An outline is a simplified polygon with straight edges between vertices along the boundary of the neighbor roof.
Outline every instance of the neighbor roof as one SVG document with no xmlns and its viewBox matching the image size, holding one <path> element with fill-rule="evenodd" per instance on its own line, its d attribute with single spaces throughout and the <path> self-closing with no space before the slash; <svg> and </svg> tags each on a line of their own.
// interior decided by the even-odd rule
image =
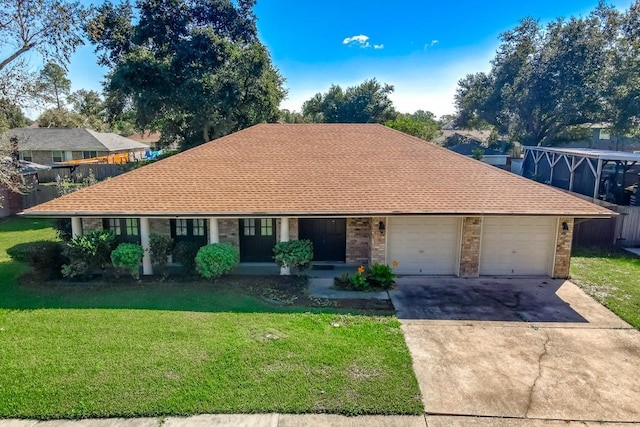
<svg viewBox="0 0 640 427">
<path fill-rule="evenodd" d="M 10 133 L 18 137 L 18 151 L 48 151 L 52 150 L 73 151 L 105 151 L 112 152 L 134 150 L 142 150 L 150 147 L 146 144 L 141 143 L 112 133 L 103 133 L 81 128 L 23 128 L 19 129 L 12 129 Z"/>
<path fill-rule="evenodd" d="M 377 124 L 261 124 L 221 138 L 168 158 L 29 209 L 26 214 L 54 216 L 230 216 L 305 216 L 410 214 L 558 215 L 581 217 L 612 216 L 609 210 L 552 188 L 463 156 L 406 134 Z"/>
</svg>

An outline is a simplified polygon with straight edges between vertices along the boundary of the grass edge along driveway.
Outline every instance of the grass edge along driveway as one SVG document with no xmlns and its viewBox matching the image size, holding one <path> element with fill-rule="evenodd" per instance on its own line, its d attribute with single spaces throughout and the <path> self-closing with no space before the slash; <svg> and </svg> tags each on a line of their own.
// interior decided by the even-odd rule
<svg viewBox="0 0 640 427">
<path fill-rule="evenodd" d="M 604 250 L 600 249 L 576 249 L 571 260 L 571 280 L 593 297 L 635 328 L 640 329 L 640 258 L 619 249 Z"/>
<path fill-rule="evenodd" d="M 25 268 L 7 259 L 5 248 L 21 241 L 54 238 L 51 230 L 39 221 L 21 218 L 0 222 L 0 289 L 0 330 L 0 359 L 4 365 L 0 372 L 0 418 L 34 418 L 38 419 L 178 415 L 205 413 L 305 413 L 322 412 L 348 414 L 420 414 L 423 408 L 410 357 L 396 318 L 328 313 L 244 313 L 221 309 L 213 312 L 150 310 L 112 308 L 90 309 L 72 308 L 20 309 L 5 299 L 19 293 L 38 298 L 37 291 L 22 288 L 14 279 Z M 97 298 L 90 291 L 86 298 Z M 40 297 L 51 298 L 50 291 Z"/>
</svg>

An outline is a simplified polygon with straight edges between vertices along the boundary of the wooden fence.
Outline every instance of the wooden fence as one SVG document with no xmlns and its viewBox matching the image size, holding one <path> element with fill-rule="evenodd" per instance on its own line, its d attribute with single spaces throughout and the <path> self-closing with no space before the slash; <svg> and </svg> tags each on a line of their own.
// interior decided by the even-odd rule
<svg viewBox="0 0 640 427">
<path fill-rule="evenodd" d="M 595 203 L 618 213 L 616 217 L 610 218 L 583 220 L 577 220 L 574 228 L 573 243 L 574 246 L 589 246 L 610 247 L 614 245 L 627 246 L 635 246 L 640 245 L 640 206 L 622 206 L 599 200 L 594 201 L 591 197 L 570 193 L 576 196 Z"/>
<path fill-rule="evenodd" d="M 22 209 L 26 209 L 51 200 L 59 196 L 55 184 L 57 175 L 63 178 L 68 178 L 75 182 L 80 183 L 92 172 L 98 181 L 119 175 L 131 169 L 130 165 L 104 164 L 89 164 L 85 165 L 77 165 L 73 171 L 69 168 L 62 168 L 38 171 L 37 176 L 37 182 L 32 182 L 31 185 L 33 189 L 22 197 Z"/>
<path fill-rule="evenodd" d="M 59 168 L 48 170 L 44 170 L 38 171 L 38 181 L 41 183 L 47 183 L 56 182 L 56 176 L 60 176 L 62 178 L 69 178 L 75 181 L 81 182 L 83 178 L 87 177 L 91 171 L 94 174 L 97 180 L 101 181 L 105 179 L 119 175 L 131 169 L 130 165 L 126 164 L 122 165 L 114 164 L 82 164 L 78 165 L 74 165 L 73 168 Z"/>
</svg>

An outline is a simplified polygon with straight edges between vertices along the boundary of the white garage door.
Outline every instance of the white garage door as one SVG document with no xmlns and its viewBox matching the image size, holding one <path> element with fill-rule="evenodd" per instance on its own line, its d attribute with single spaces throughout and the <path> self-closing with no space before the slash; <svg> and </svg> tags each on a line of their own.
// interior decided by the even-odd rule
<svg viewBox="0 0 640 427">
<path fill-rule="evenodd" d="M 544 217 L 487 217 L 483 218 L 481 245 L 480 268 L 480 275 L 548 275 L 553 252 L 557 219 Z"/>
<path fill-rule="evenodd" d="M 387 260 L 390 265 L 394 260 L 398 262 L 398 266 L 393 269 L 398 273 L 405 274 L 455 275 L 459 250 L 459 239 L 460 219 L 453 217 L 390 217 L 388 221 L 387 242 L 388 253 Z"/>
</svg>

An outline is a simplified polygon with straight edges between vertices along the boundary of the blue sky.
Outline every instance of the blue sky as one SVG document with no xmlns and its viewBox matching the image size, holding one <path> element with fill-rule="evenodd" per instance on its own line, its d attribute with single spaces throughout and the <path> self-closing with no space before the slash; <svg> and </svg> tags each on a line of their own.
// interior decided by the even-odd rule
<svg viewBox="0 0 640 427">
<path fill-rule="evenodd" d="M 303 102 L 318 92 L 325 92 L 331 84 L 350 86 L 373 77 L 396 88 L 392 98 L 397 109 L 402 112 L 412 112 L 418 109 L 428 110 L 440 115 L 454 112 L 453 98 L 458 80 L 469 73 L 488 70 L 498 43 L 499 34 L 514 27 L 520 19 L 529 16 L 548 22 L 558 17 L 583 16 L 597 6 L 597 0 L 541 0 L 529 1 L 501 0 L 487 1 L 459 0 L 455 2 L 420 0 L 390 1 L 310 0 L 259 0 L 255 9 L 261 39 L 271 53 L 273 61 L 285 77 L 289 95 L 280 107 L 300 111 Z M 83 46 L 73 57 L 68 71 L 74 90 L 82 88 L 99 90 L 104 70 L 96 65 L 92 46 Z M 613 0 L 608 3 L 621 9 L 628 8 L 633 0 Z"/>
</svg>

